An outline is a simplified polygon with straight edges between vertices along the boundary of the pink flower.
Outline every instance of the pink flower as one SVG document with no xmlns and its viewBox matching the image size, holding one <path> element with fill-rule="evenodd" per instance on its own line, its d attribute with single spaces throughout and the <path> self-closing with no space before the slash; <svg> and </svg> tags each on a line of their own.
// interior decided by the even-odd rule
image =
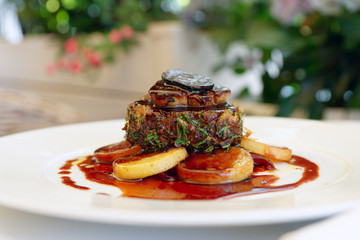
<svg viewBox="0 0 360 240">
<path fill-rule="evenodd" d="M 101 58 L 97 52 L 92 51 L 89 51 L 86 53 L 86 57 L 90 65 L 97 67 L 101 65 Z"/>
<path fill-rule="evenodd" d="M 70 69 L 73 73 L 77 73 L 81 72 L 83 68 L 83 63 L 82 65 L 81 61 L 77 60 L 73 60 L 70 64 Z"/>
<path fill-rule="evenodd" d="M 77 40 L 73 38 L 70 38 L 66 40 L 64 44 L 64 48 L 66 53 L 69 54 L 73 54 L 77 52 L 78 48 L 78 44 Z"/>
<path fill-rule="evenodd" d="M 300 14 L 305 13 L 310 10 L 310 7 L 309 0 L 273 0 L 272 3 L 271 9 L 273 16 L 283 23 L 286 24 L 290 24 L 296 15 Z"/>
<path fill-rule="evenodd" d="M 127 25 L 126 25 L 122 27 L 121 32 L 124 39 L 128 39 L 133 37 L 134 33 L 134 32 L 133 28 Z"/>
<path fill-rule="evenodd" d="M 113 30 L 109 33 L 109 37 L 111 42 L 116 44 L 117 43 L 121 42 L 122 38 L 122 33 L 118 30 L 115 29 Z"/>
<path fill-rule="evenodd" d="M 45 69 L 46 73 L 50 75 L 54 74 L 56 70 L 56 65 L 54 63 L 51 63 L 47 64 L 47 65 Z"/>
<path fill-rule="evenodd" d="M 64 70 L 69 68 L 69 63 L 68 59 L 67 59 L 63 57 L 59 59 L 58 64 L 59 69 L 60 69 Z"/>
</svg>

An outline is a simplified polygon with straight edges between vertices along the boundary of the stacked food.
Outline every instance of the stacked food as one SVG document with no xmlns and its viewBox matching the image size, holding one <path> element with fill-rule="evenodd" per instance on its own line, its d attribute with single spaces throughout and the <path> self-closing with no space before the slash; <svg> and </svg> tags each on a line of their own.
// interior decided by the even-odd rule
<svg viewBox="0 0 360 240">
<path fill-rule="evenodd" d="M 243 128 L 241 112 L 234 106 L 227 104 L 227 101 L 230 95 L 230 89 L 215 85 L 212 80 L 204 76 L 173 69 L 171 69 L 162 74 L 162 80 L 158 81 L 149 91 L 149 99 L 143 100 L 130 104 L 128 111 L 128 117 L 126 126 L 127 140 L 132 143 L 140 144 L 143 149 L 147 151 L 158 151 L 173 147 L 185 147 L 189 149 L 204 152 L 210 152 L 219 147 L 228 149 L 231 145 L 239 144 L 242 136 Z"/>
<path fill-rule="evenodd" d="M 100 162 L 113 162 L 114 177 L 123 180 L 129 180 L 140 179 L 165 172 L 171 169 L 176 172 L 176 176 L 186 182 L 198 184 L 219 184 L 242 181 L 250 177 L 253 171 L 254 160 L 248 151 L 252 151 L 270 159 L 291 160 L 291 149 L 275 147 L 259 143 L 243 135 L 243 115 L 239 108 L 227 103 L 230 96 L 230 89 L 217 85 L 209 78 L 205 76 L 175 69 L 170 69 L 162 74 L 162 79 L 155 84 L 144 98 L 129 105 L 127 119 L 125 127 L 126 133 L 126 141 L 99 149 L 95 153 L 95 158 Z"/>
</svg>

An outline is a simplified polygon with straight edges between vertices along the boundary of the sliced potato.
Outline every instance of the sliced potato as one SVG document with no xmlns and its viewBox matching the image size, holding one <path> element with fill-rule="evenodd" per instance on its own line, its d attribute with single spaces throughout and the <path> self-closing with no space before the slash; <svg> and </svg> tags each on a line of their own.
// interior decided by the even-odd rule
<svg viewBox="0 0 360 240">
<path fill-rule="evenodd" d="M 183 147 L 178 148 L 173 148 L 166 151 L 157 153 L 143 154 L 127 157 L 123 159 L 120 158 L 113 163 L 113 168 L 114 176 L 119 179 L 131 180 L 140 179 L 154 175 L 168 170 L 174 167 L 188 156 L 187 150 Z"/>
<path fill-rule="evenodd" d="M 180 179 L 186 182 L 196 184 L 223 184 L 239 182 L 250 177 L 253 172 L 253 168 L 254 164 L 251 156 L 248 152 L 241 148 L 235 147 L 231 147 L 229 151 L 222 149 L 216 149 L 212 155 L 205 153 L 193 153 L 184 161 L 177 165 L 177 172 Z"/>
<path fill-rule="evenodd" d="M 287 161 L 291 160 L 292 156 L 292 150 L 289 149 L 284 147 L 279 147 L 273 146 L 258 142 L 252 139 L 248 138 L 242 138 L 240 145 L 240 146 L 249 151 L 257 154 L 262 155 L 272 160 Z"/>
<path fill-rule="evenodd" d="M 94 158 L 95 158 L 97 162 L 104 163 L 111 163 L 117 159 L 118 158 L 134 154 L 139 153 L 143 150 L 142 149 L 139 145 L 133 145 L 125 139 L 124 141 L 117 143 L 105 146 L 98 149 L 94 152 Z"/>
</svg>

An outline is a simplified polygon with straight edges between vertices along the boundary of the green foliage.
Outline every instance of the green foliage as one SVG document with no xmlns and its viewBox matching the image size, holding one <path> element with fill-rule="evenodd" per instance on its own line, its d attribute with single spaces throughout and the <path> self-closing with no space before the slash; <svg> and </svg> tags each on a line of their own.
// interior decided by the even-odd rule
<svg viewBox="0 0 360 240">
<path fill-rule="evenodd" d="M 357 64 L 360 56 L 360 11 L 349 11 L 343 8 L 335 15 L 323 14 L 316 10 L 308 11 L 293 17 L 292 21 L 288 23 L 283 23 L 271 14 L 271 1 L 260 0 L 250 1 L 228 0 L 224 5 L 213 5 L 204 10 L 206 16 L 204 22 L 195 26 L 206 31 L 224 54 L 228 52 L 231 43 L 241 41 L 251 48 L 261 49 L 262 55 L 260 61 L 265 65 L 271 58 L 271 54 L 274 49 L 281 50 L 284 61 L 283 66 L 279 66 L 280 70 L 279 76 L 274 76 L 265 71 L 263 78 L 264 88 L 261 101 L 279 104 L 278 116 L 288 116 L 297 108 L 301 108 L 307 111 L 309 118 L 322 118 L 323 112 L 326 107 L 337 107 L 360 108 L 360 69 Z M 220 61 L 219 65 L 214 69 L 218 70 L 225 67 L 233 69 L 235 73 L 242 74 L 247 66 L 240 58 L 231 62 Z"/>
<path fill-rule="evenodd" d="M 99 32 L 106 32 L 124 25 L 129 25 L 136 31 L 145 31 L 147 26 L 150 21 L 174 19 L 176 16 L 170 12 L 166 12 L 161 9 L 161 1 L 157 0 L 102 0 L 20 0 L 16 1 L 19 11 L 19 16 L 23 29 L 25 33 L 54 33 L 64 38 L 67 38 L 76 34 Z"/>
<path fill-rule="evenodd" d="M 163 10 L 163 1 L 157 0 L 16 0 L 19 17 L 23 30 L 25 34 L 35 34 L 50 33 L 58 38 L 62 46 L 59 51 L 59 55 L 55 61 L 50 63 L 46 67 L 47 74 L 53 74 L 58 71 L 75 73 L 77 74 L 91 71 L 115 60 L 119 49 L 127 53 L 133 45 L 137 44 L 137 32 L 144 32 L 151 21 L 174 19 L 177 16 L 170 11 Z M 92 72 L 87 79 L 94 79 Z"/>
</svg>

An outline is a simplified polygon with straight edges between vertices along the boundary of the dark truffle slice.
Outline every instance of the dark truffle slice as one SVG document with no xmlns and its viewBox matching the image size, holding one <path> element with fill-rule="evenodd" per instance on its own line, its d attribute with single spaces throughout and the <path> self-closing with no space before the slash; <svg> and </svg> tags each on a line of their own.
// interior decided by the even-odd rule
<svg viewBox="0 0 360 240">
<path fill-rule="evenodd" d="M 177 69 L 170 69 L 163 73 L 162 74 L 162 79 L 164 80 L 165 84 L 170 85 L 176 86 L 188 91 L 200 92 L 204 92 L 212 90 L 214 86 L 214 83 L 209 77 Z"/>
</svg>

